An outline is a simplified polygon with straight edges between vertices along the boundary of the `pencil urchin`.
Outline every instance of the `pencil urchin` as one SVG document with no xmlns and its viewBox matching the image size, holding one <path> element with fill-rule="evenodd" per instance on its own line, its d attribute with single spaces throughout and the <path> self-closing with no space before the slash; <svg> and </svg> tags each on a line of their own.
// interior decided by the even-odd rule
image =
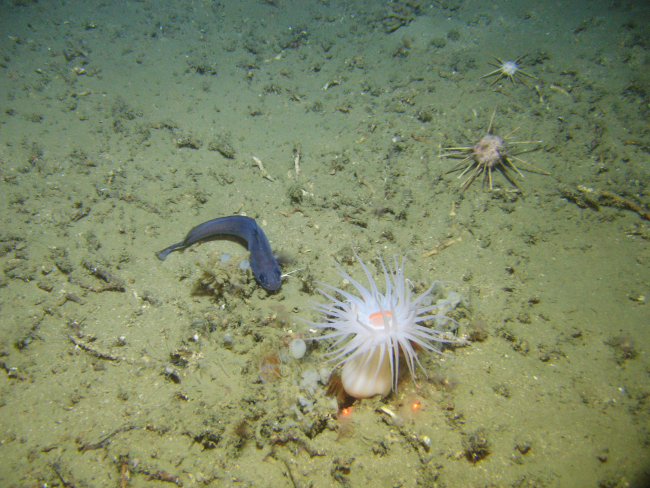
<svg viewBox="0 0 650 488">
<path fill-rule="evenodd" d="M 313 308 L 323 314 L 324 322 L 307 322 L 314 327 L 332 331 L 313 340 L 334 340 L 330 350 L 326 355 L 332 356 L 328 361 L 337 361 L 336 366 L 342 365 L 341 378 L 345 392 L 356 398 L 367 398 L 377 394 L 386 395 L 392 390 L 396 390 L 399 376 L 400 351 L 415 382 L 415 363 L 426 373 L 418 358 L 416 349 L 422 349 L 442 354 L 440 349 L 444 343 L 465 343 L 443 328 L 452 319 L 446 316 L 447 311 L 457 305 L 460 298 L 451 308 L 449 300 L 440 300 L 434 305 L 431 294 L 434 288 L 441 281 L 434 281 L 427 291 L 416 297 L 412 296 L 412 283 L 404 277 L 405 256 L 400 267 L 395 256 L 395 268 L 385 266 L 381 259 L 385 283 L 385 292 L 381 293 L 367 267 L 355 252 L 357 258 L 369 282 L 370 289 L 366 288 L 350 276 L 337 264 L 339 275 L 355 287 L 357 295 L 321 282 L 324 289 L 317 290 L 331 302 L 324 304 L 316 304 Z M 423 325 L 428 320 L 440 325 L 438 329 Z M 337 295 L 343 296 L 341 301 Z"/>
<path fill-rule="evenodd" d="M 544 175 L 550 175 L 549 173 L 517 157 L 508 151 L 508 145 L 525 144 L 537 144 L 543 141 L 509 141 L 509 139 L 518 129 L 513 130 L 510 134 L 502 137 L 492 133 L 493 122 L 496 111 L 495 109 L 490 120 L 486 134 L 482 137 L 472 146 L 458 146 L 441 148 L 446 152 L 439 154 L 441 158 L 458 158 L 462 160 L 444 174 L 446 174 L 459 170 L 462 166 L 468 163 L 458 178 L 462 177 L 469 172 L 469 175 L 461 185 L 461 191 L 464 192 L 479 175 L 484 174 L 484 187 L 487 182 L 491 191 L 493 188 L 492 174 L 493 170 L 499 171 L 519 192 L 524 194 L 509 170 L 513 170 L 523 178 L 524 176 L 515 164 L 515 160 Z"/>
<path fill-rule="evenodd" d="M 504 78 L 509 79 L 515 86 L 515 79 L 526 86 L 527 85 L 522 75 L 532 79 L 537 80 L 536 77 L 524 71 L 520 67 L 521 60 L 527 56 L 525 55 L 518 57 L 515 61 L 508 60 L 504 61 L 497 57 L 493 56 L 498 62 L 497 64 L 491 62 L 487 63 L 497 68 L 497 69 L 481 77 L 481 79 L 497 75 L 497 78 L 493 80 L 490 86 L 495 84 Z"/>
</svg>

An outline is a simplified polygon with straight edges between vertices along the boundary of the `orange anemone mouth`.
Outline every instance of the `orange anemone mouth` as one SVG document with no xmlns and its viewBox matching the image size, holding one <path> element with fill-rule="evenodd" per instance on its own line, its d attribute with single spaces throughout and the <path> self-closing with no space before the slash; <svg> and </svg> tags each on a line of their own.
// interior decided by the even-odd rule
<svg viewBox="0 0 650 488">
<path fill-rule="evenodd" d="M 374 326 L 376 327 L 380 327 L 384 325 L 384 319 L 382 313 L 382 311 L 378 311 L 371 313 L 368 317 L 369 323 Z M 386 317 L 390 318 L 391 316 L 391 312 L 387 310 L 384 310 L 383 313 Z"/>
</svg>

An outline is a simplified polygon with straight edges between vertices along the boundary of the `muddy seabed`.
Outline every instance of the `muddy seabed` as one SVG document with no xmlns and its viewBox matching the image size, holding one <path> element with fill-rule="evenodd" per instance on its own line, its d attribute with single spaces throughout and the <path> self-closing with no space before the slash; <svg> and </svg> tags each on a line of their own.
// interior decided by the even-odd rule
<svg viewBox="0 0 650 488">
<path fill-rule="evenodd" d="M 210 1 L 56 2 L 15 0 L 2 3 L 0 111 L 0 268 L 0 484 L 5 487 L 145 487 L 149 486 L 354 487 L 611 487 L 644 486 L 650 464 L 650 215 L 650 91 L 649 12 L 642 2 L 373 1 Z M 420 370 L 417 385 L 406 375 L 391 396 L 357 401 L 342 411 L 315 373 L 324 367 L 327 344 L 309 342 L 306 357 L 296 361 L 287 352 L 292 339 L 314 335 L 300 319 L 317 320 L 309 305 L 319 281 L 345 288 L 333 262 L 365 284 L 353 247 L 381 282 L 379 256 L 407 255 L 406 275 L 419 293 L 434 280 L 446 280 L 469 301 L 454 311 L 459 336 L 473 338 L 468 346 L 445 350 L 447 357 L 419 354 L 429 378 Z M 197 223 L 236 212 L 258 219 L 275 249 L 293 258 L 280 291 L 269 294 L 237 266 L 247 253 L 241 243 L 220 238 L 158 260 L 154 253 L 179 240 Z M 460 161 L 440 156 L 448 146 L 472 146 L 487 130 L 494 113 L 491 133 L 532 144 L 508 146 L 508 153 L 537 167 L 541 172 L 514 160 L 523 175 L 493 173 L 493 190 L 479 177 L 462 193 L 460 171 L 444 174 Z M 497 69 L 488 63 L 521 57 L 522 80 L 483 76 Z"/>
</svg>

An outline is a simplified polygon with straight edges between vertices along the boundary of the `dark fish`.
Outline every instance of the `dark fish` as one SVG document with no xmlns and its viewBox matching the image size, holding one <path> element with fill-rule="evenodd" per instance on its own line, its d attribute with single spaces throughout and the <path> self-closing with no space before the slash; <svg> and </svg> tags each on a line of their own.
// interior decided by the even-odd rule
<svg viewBox="0 0 650 488">
<path fill-rule="evenodd" d="M 281 285 L 281 274 L 277 260 L 274 256 L 267 238 L 263 231 L 252 218 L 243 216 L 230 216 L 215 219 L 205 222 L 191 229 L 183 241 L 172 245 L 156 254 L 159 260 L 164 261 L 169 253 L 175 250 L 185 248 L 195 243 L 208 238 L 220 235 L 234 235 L 247 241 L 250 254 L 250 263 L 253 274 L 260 285 L 266 289 L 272 291 L 279 289 Z"/>
</svg>

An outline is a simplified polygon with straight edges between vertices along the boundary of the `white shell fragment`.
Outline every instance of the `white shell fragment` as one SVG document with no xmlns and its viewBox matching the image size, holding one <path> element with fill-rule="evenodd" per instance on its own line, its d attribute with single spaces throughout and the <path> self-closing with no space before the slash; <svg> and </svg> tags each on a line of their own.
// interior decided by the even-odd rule
<svg viewBox="0 0 650 488">
<path fill-rule="evenodd" d="M 300 339 L 294 339 L 290 344 L 289 348 L 291 356 L 296 359 L 301 359 L 305 355 L 306 349 L 306 344 L 304 340 Z"/>
</svg>

